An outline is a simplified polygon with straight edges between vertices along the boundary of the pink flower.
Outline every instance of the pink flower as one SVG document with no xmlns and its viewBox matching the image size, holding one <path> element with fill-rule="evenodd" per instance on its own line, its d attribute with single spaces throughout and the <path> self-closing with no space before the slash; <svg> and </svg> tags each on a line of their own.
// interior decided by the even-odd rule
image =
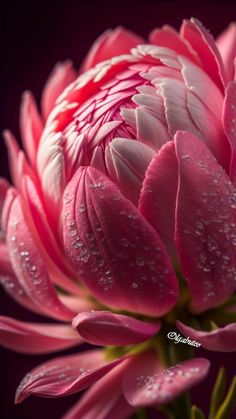
<svg viewBox="0 0 236 419">
<path fill-rule="evenodd" d="M 78 77 L 70 62 L 58 64 L 49 79 L 42 94 L 41 116 L 30 92 L 23 94 L 20 124 L 25 153 L 20 150 L 11 132 L 5 132 L 14 187 L 10 187 L 3 179 L 0 183 L 1 237 L 0 269 L 2 286 L 15 300 L 30 310 L 64 322 L 64 324 L 31 324 L 0 316 L 0 342 L 8 348 L 29 353 L 48 353 L 75 346 L 85 341 L 102 347 L 51 360 L 36 368 L 24 378 L 17 391 L 16 400 L 21 401 L 31 394 L 52 397 L 64 396 L 92 386 L 65 418 L 95 418 L 100 411 L 100 418 L 127 418 L 136 407 L 165 404 L 201 381 L 209 370 L 209 361 L 201 358 L 188 359 L 179 364 L 164 363 L 158 341 L 160 327 L 164 333 L 176 326 L 185 335 L 196 340 L 209 350 L 234 351 L 236 347 L 236 325 L 224 322 L 230 299 L 236 288 L 236 175 L 235 171 L 236 139 L 236 84 L 234 80 L 235 25 L 231 25 L 215 42 L 207 30 L 195 19 L 183 21 L 180 33 L 167 26 L 152 32 L 147 43 L 139 37 L 121 28 L 106 32 L 96 41 L 82 65 L 82 72 Z M 213 331 L 196 331 L 187 317 L 200 319 L 203 311 L 210 321 L 220 312 L 223 326 Z M 105 347 L 117 346 L 108 359 Z"/>
</svg>

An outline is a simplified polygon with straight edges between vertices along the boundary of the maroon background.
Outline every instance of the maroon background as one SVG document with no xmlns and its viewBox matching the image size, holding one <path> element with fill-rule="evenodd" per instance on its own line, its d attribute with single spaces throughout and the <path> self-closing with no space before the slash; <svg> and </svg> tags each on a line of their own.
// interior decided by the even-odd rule
<svg viewBox="0 0 236 419">
<path fill-rule="evenodd" d="M 89 47 L 98 35 L 108 28 L 122 25 L 144 36 L 153 28 L 167 23 L 179 29 L 182 18 L 197 17 L 209 28 L 214 35 L 219 34 L 236 16 L 235 6 L 224 1 L 220 4 L 208 1 L 186 2 L 145 0 L 141 1 L 135 0 L 117 1 L 113 0 L 94 3 L 90 1 L 49 1 L 47 5 L 37 0 L 29 2 L 23 1 L 8 1 L 2 5 L 3 17 L 1 40 L 3 40 L 3 58 L 1 66 L 2 70 L 0 104 L 1 108 L 0 119 L 0 128 L 10 128 L 19 139 L 18 123 L 19 109 L 21 93 L 26 89 L 32 90 L 39 102 L 41 90 L 49 73 L 57 61 L 69 58 L 73 59 L 75 66 L 79 66 Z M 17 354 L 1 348 L 0 353 L 0 419 L 7 419 L 49 419 L 59 419 L 63 413 L 78 399 L 78 395 L 60 399 L 40 399 L 33 396 L 18 407 L 13 404 L 14 392 L 24 374 L 49 357 L 43 356 L 36 357 Z M 211 373 L 204 383 L 196 388 L 194 392 L 194 401 L 203 408 L 207 409 L 210 389 L 219 366 L 223 364 L 227 366 L 230 375 L 235 367 L 235 355 L 199 351 L 199 356 L 204 355 L 212 361 Z M 36 320 L 40 319 L 35 315 L 30 314 L 10 300 L 2 290 L 0 290 L 1 313 L 21 319 Z M 0 175 L 9 176 L 6 161 L 6 151 L 1 139 L 0 144 Z M 158 417 L 154 413 L 151 417 Z"/>
</svg>

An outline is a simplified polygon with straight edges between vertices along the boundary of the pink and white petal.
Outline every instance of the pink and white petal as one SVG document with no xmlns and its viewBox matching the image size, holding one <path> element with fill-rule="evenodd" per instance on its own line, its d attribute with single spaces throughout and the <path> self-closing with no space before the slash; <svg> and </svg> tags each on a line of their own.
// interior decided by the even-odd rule
<svg viewBox="0 0 236 419">
<path fill-rule="evenodd" d="M 157 28 L 152 31 L 149 36 L 149 42 L 154 45 L 161 46 L 172 49 L 177 53 L 186 57 L 197 64 L 199 64 L 199 58 L 195 51 L 192 49 L 190 44 L 186 40 L 182 38 L 175 29 L 165 24 L 161 29 Z"/>
<path fill-rule="evenodd" d="M 35 163 L 37 150 L 43 127 L 41 117 L 39 114 L 35 100 L 31 92 L 27 91 L 22 95 L 22 100 L 20 112 L 20 124 L 21 136 L 23 143 L 25 149 L 30 162 L 34 167 Z"/>
<path fill-rule="evenodd" d="M 139 107 L 135 111 L 136 122 L 137 138 L 138 140 L 154 150 L 156 153 L 170 138 L 169 134 L 166 127 L 166 126 L 149 112 Z M 135 95 L 136 97 L 141 95 Z M 134 96 L 134 102 L 136 99 Z"/>
<path fill-rule="evenodd" d="M 130 53 L 131 48 L 135 47 L 136 45 L 144 43 L 143 39 L 134 33 L 122 27 L 118 27 L 112 30 L 108 30 L 99 36 L 95 42 L 92 46 L 83 62 L 81 70 L 85 71 L 94 66 L 100 62 L 122 54 Z"/>
<path fill-rule="evenodd" d="M 204 70 L 212 79 L 222 91 L 224 87 L 227 83 L 227 80 L 224 67 L 222 61 L 222 59 L 216 45 L 213 37 L 197 19 L 193 18 L 190 20 L 184 20 L 181 28 L 180 33 L 183 38 L 189 42 L 192 47 L 196 52 L 200 58 L 202 67 Z"/>
<path fill-rule="evenodd" d="M 69 348 L 78 345 L 84 341 L 73 331 L 72 327 L 68 325 L 52 324 L 43 324 L 22 322 L 5 316 L 0 316 L 0 344 L 5 347 L 14 351 L 23 353 L 34 354 L 44 354 Z"/>
<path fill-rule="evenodd" d="M 19 197 L 16 197 L 11 207 L 10 211 L 6 236 L 10 259 L 15 273 L 18 279 L 20 284 L 26 293 L 32 300 L 33 303 L 37 305 L 47 314 L 57 319 L 69 320 L 76 314 L 64 306 L 59 299 L 52 283 L 51 282 L 46 269 L 45 262 L 39 250 L 38 244 L 34 237 L 34 236 L 30 229 L 32 226 L 28 226 L 23 210 L 21 202 Z"/>
<path fill-rule="evenodd" d="M 235 232 L 236 214 L 236 191 L 222 168 L 217 162 L 207 147 L 197 138 L 186 132 L 178 132 L 175 138 L 177 155 L 179 163 L 179 183 L 177 201 L 176 224 L 176 243 L 180 258 L 182 271 L 190 288 L 192 295 L 191 307 L 194 312 L 201 312 L 219 305 L 227 299 L 236 289 L 236 256 L 235 252 L 236 238 Z"/>
<path fill-rule="evenodd" d="M 128 365 L 124 375 L 123 384 L 123 393 L 125 398 L 130 405 L 135 407 L 139 407 L 165 404 L 171 401 L 202 381 L 206 376 L 208 372 L 210 364 L 208 360 L 203 358 L 194 358 L 183 362 L 165 369 L 160 363 L 156 355 L 153 351 L 149 351 L 135 357 L 131 361 Z"/>
<path fill-rule="evenodd" d="M 176 199 L 178 184 L 178 168 L 175 150 L 175 146 L 173 142 L 169 142 L 163 146 L 151 163 L 147 170 L 141 192 L 139 203 L 139 209 L 141 213 L 145 218 L 155 229 L 163 242 L 169 251 L 171 255 L 175 255 L 174 244 L 175 218 Z"/>
<path fill-rule="evenodd" d="M 231 81 L 228 85 L 226 89 L 223 110 L 223 127 L 230 144 L 231 150 L 230 175 L 230 178 L 233 184 L 236 185 L 236 81 Z"/>
<path fill-rule="evenodd" d="M 167 312 L 176 303 L 178 295 L 178 283 L 166 251 L 155 231 L 137 210 L 131 202 L 125 199 L 116 185 L 107 177 L 92 167 L 81 167 L 76 173 L 68 185 L 64 195 L 64 242 L 65 252 L 73 268 L 96 297 L 102 302 L 111 307 L 152 315 L 160 315 Z"/>
<path fill-rule="evenodd" d="M 202 347 L 208 350 L 214 351 L 227 352 L 232 352 L 236 350 L 236 323 L 230 324 L 226 326 L 207 332 L 196 330 L 186 325 L 177 320 L 176 325 L 180 332 L 187 336 L 191 339 L 195 340 L 200 343 L 201 343 Z"/>
<path fill-rule="evenodd" d="M 89 343 L 96 345 L 118 345 L 120 346 L 141 343 L 155 335 L 160 330 L 160 323 L 158 322 L 154 324 L 138 320 L 129 316 L 117 314 L 107 311 L 95 311 L 93 310 L 89 312 L 83 312 L 77 315 L 73 320 L 72 324 L 82 338 Z"/>
<path fill-rule="evenodd" d="M 30 395 L 33 394 L 43 397 L 59 397 L 64 396 L 78 392 L 90 386 L 102 377 L 114 367 L 124 360 L 121 358 L 117 359 L 111 362 L 106 361 L 105 358 L 104 351 L 100 350 L 91 350 L 77 354 L 55 358 L 42 364 L 34 369 L 24 377 L 17 390 L 15 400 L 17 404 L 21 402 Z"/>
<path fill-rule="evenodd" d="M 234 78 L 234 62 L 236 55 L 236 23 L 232 22 L 220 35 L 216 40 L 216 44 L 220 52 L 227 76 L 229 80 L 233 80 Z"/>
<path fill-rule="evenodd" d="M 9 189 L 9 184 L 6 179 L 2 178 L 0 178 L 0 241 L 3 240 L 4 235 L 3 231 L 2 222 L 2 212 L 8 189 Z"/>
<path fill-rule="evenodd" d="M 70 292 L 78 294 L 79 292 L 79 286 L 71 279 L 72 273 L 66 265 L 66 260 L 59 247 L 52 232 L 50 225 L 49 225 L 45 210 L 43 206 L 42 199 L 36 186 L 29 177 L 25 176 L 22 180 L 22 187 L 24 194 L 25 202 L 27 205 L 34 225 L 35 231 L 38 241 L 40 241 L 40 248 L 42 253 L 43 253 L 48 272 L 53 282 Z"/>
<path fill-rule="evenodd" d="M 126 368 L 128 360 L 124 360 L 123 362 L 115 367 L 110 371 L 89 389 L 86 392 L 75 406 L 64 415 L 62 419 L 111 419 L 127 419 L 135 410 L 127 403 L 122 394 L 121 384 L 123 375 Z"/>
<path fill-rule="evenodd" d="M 147 168 L 155 154 L 154 150 L 144 144 L 134 140 L 130 140 L 122 138 L 114 138 L 106 148 L 105 157 L 106 164 L 109 175 L 112 179 L 119 187 L 124 196 L 131 200 L 136 206 L 138 202 L 143 181 Z"/>
<path fill-rule="evenodd" d="M 17 195 L 17 192 L 15 188 L 11 187 L 10 187 L 7 191 L 1 213 L 1 227 L 3 235 L 5 236 L 7 228 L 9 215 L 11 206 L 14 200 Z"/>
<path fill-rule="evenodd" d="M 42 94 L 42 104 L 41 102 L 43 116 L 45 120 L 53 108 L 55 104 L 56 100 L 66 87 L 76 79 L 77 75 L 76 71 L 73 69 L 73 65 L 71 61 L 67 60 L 68 61 L 60 62 L 58 63 L 53 70 L 47 81 Z"/>
</svg>

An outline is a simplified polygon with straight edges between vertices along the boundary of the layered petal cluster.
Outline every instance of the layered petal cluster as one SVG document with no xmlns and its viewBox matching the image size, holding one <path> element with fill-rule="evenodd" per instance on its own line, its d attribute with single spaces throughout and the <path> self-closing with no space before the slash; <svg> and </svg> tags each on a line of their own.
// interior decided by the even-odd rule
<svg viewBox="0 0 236 419">
<path fill-rule="evenodd" d="M 5 131 L 13 186 L 0 179 L 0 280 L 6 291 L 19 303 L 28 309 L 65 323 L 35 324 L 23 322 L 0 316 L 0 342 L 8 348 L 28 353 L 47 353 L 78 345 L 85 341 L 103 347 L 64 357 L 58 357 L 36 368 L 24 378 L 17 391 L 16 401 L 20 402 L 32 393 L 47 397 L 59 397 L 91 387 L 73 409 L 65 415 L 65 419 L 90 418 L 128 418 L 137 407 L 166 404 L 202 380 L 208 372 L 210 362 L 201 358 L 185 360 L 181 364 L 167 365 L 163 363 L 157 339 L 161 326 L 165 330 L 167 314 L 181 313 L 176 326 L 185 335 L 197 340 L 208 350 L 234 351 L 236 347 L 236 324 L 228 324 L 211 332 L 196 330 L 186 323 L 185 311 L 194 317 L 223 307 L 236 290 L 236 124 L 236 86 L 234 64 L 236 45 L 235 24 L 231 25 L 216 41 L 197 19 L 184 20 L 179 33 L 169 26 L 153 30 L 147 42 L 138 36 L 121 28 L 106 32 L 96 41 L 77 74 L 69 60 L 57 65 L 49 79 L 42 94 L 41 115 L 31 92 L 23 94 L 20 122 L 24 151 L 20 149 L 12 133 Z M 109 359 L 106 347 L 118 347 L 118 354 Z"/>
</svg>

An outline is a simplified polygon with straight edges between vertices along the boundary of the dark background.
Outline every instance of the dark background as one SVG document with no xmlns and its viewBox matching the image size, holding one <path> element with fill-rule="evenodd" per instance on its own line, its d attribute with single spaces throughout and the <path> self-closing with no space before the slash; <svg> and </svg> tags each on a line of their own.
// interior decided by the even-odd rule
<svg viewBox="0 0 236 419">
<path fill-rule="evenodd" d="M 93 2 L 87 0 L 79 1 L 50 1 L 46 3 L 36 0 L 31 2 L 23 1 L 11 1 L 3 2 L 1 6 L 1 40 L 3 44 L 0 69 L 1 73 L 0 108 L 0 129 L 10 128 L 19 139 L 18 119 L 21 94 L 26 89 L 32 90 L 38 102 L 43 86 L 51 70 L 57 61 L 71 58 L 78 67 L 93 41 L 106 29 L 122 25 L 146 37 L 151 29 L 167 23 L 178 29 L 183 18 L 197 17 L 216 37 L 236 16 L 236 7 L 224 1 L 218 4 L 214 1 L 206 1 L 186 2 L 149 0 L 141 1 L 135 0 L 117 1 L 113 0 Z M 0 349 L 0 419 L 59 419 L 63 413 L 78 399 L 78 395 L 60 399 L 41 399 L 32 397 L 19 406 L 14 406 L 13 401 L 15 389 L 26 372 L 49 357 L 44 356 L 36 357 L 18 354 Z M 199 351 L 198 355 L 207 357 L 212 361 L 211 374 L 194 392 L 194 401 L 203 408 L 207 409 L 210 389 L 219 366 L 223 364 L 228 368 L 228 373 L 232 375 L 235 364 L 235 355 Z M 30 314 L 13 302 L 0 289 L 0 313 L 24 320 L 39 320 L 38 316 Z M 8 176 L 5 147 L 1 138 L 0 143 L 0 175 Z M 155 413 L 152 417 L 157 417 Z"/>
</svg>

